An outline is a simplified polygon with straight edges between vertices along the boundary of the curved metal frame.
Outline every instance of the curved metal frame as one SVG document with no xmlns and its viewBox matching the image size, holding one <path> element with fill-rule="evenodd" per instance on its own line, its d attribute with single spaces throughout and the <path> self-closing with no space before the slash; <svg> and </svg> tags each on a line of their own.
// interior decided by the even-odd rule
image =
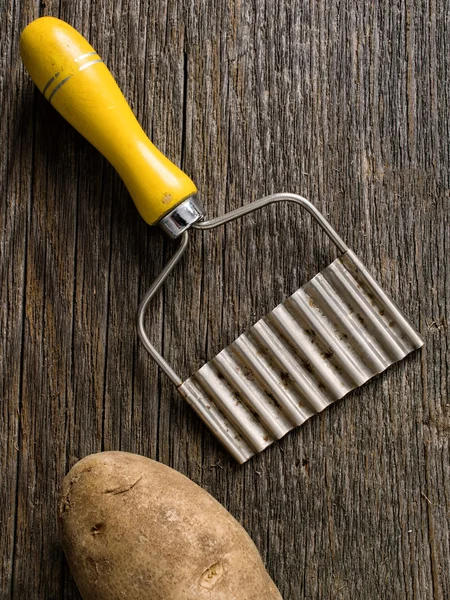
<svg viewBox="0 0 450 600">
<path fill-rule="evenodd" d="M 157 278 L 150 287 L 139 306 L 137 314 L 137 330 L 141 341 L 146 349 L 159 366 L 168 376 L 174 384 L 178 387 L 182 384 L 182 380 L 158 351 L 150 341 L 145 331 L 144 324 L 144 318 L 147 307 L 150 301 L 179 261 L 187 248 L 188 238 L 188 232 L 186 231 L 181 236 L 181 242 L 176 252 L 165 266 Z"/>
<path fill-rule="evenodd" d="M 193 224 L 191 228 L 203 231 L 213 229 L 242 217 L 273 203 L 284 201 L 296 203 L 306 209 L 317 222 L 330 239 L 343 254 L 350 250 L 318 209 L 305 198 L 295 194 L 285 193 L 277 193 L 260 199 L 245 206 L 232 211 L 222 216 Z M 180 244 L 176 252 L 165 266 L 146 294 L 139 306 L 137 316 L 137 330 L 140 339 L 146 349 L 158 365 L 178 388 L 183 384 L 182 380 L 149 340 L 144 327 L 144 318 L 147 307 L 150 301 L 180 260 L 187 247 L 188 239 L 187 231 L 180 236 Z"/>
</svg>

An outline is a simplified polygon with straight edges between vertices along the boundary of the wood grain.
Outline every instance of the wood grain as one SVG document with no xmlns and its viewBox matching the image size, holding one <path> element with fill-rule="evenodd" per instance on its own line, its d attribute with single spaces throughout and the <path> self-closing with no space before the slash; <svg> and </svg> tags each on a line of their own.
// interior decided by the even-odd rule
<svg viewBox="0 0 450 600">
<path fill-rule="evenodd" d="M 100 450 L 119 449 L 143 454 L 178 469 L 213 494 L 243 524 L 256 543 L 284 599 L 446 599 L 450 597 L 450 413 L 448 327 L 450 288 L 449 256 L 450 144 L 450 0 L 300 1 L 119 0 L 115 2 L 3 0 L 1 26 L 0 212 L 1 524 L 0 598 L 79 599 L 57 540 L 56 507 L 58 489 L 66 472 L 81 457 Z M 313 419 L 243 467 L 235 466 L 146 355 L 135 334 L 135 312 L 140 298 L 172 252 L 173 245 L 141 221 L 122 183 L 107 162 L 59 117 L 36 90 L 20 63 L 18 44 L 21 29 L 39 15 L 60 16 L 81 31 L 100 52 L 154 143 L 193 177 L 211 217 L 276 190 L 305 194 L 317 205 L 421 331 L 427 343 L 424 348 Z M 193 234 L 188 254 L 152 307 L 147 323 L 154 340 L 185 377 L 325 266 L 335 254 L 307 216 L 290 207 L 276 207 L 210 234 Z"/>
</svg>

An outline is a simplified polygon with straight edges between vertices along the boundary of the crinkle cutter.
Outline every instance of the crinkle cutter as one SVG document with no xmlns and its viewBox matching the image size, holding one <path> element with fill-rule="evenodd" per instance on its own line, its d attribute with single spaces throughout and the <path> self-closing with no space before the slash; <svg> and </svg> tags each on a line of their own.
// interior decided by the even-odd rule
<svg viewBox="0 0 450 600">
<path fill-rule="evenodd" d="M 151 225 L 158 224 L 171 238 L 180 240 L 180 245 L 146 295 L 138 309 L 138 334 L 147 351 L 172 381 L 180 393 L 237 461 L 243 463 L 313 415 L 424 344 L 422 338 L 395 304 L 381 288 L 320 212 L 306 198 L 293 194 L 274 194 L 212 220 L 204 221 L 204 213 L 195 199 L 196 187 L 190 178 L 158 151 L 142 130 L 111 74 L 92 46 L 73 28 L 58 18 L 44 17 L 32 22 L 24 31 L 21 38 L 21 54 L 25 65 L 36 85 L 54 107 L 111 162 L 122 178 L 144 220 Z M 189 229 L 210 230 L 279 201 L 293 202 L 307 210 L 339 250 L 339 257 L 202 367 L 184 382 L 151 343 L 144 326 L 144 316 L 150 301 L 182 256 L 187 246 Z"/>
</svg>

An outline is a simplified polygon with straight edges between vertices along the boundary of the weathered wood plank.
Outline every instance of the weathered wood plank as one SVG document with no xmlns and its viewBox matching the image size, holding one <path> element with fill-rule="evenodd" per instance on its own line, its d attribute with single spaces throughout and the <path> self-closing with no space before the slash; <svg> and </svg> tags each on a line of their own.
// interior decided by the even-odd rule
<svg viewBox="0 0 450 600">
<path fill-rule="evenodd" d="M 2 201 L 0 205 L 0 353 L 2 413 L 0 436 L 2 483 L 0 487 L 1 535 L 0 598 L 79 598 L 57 542 L 56 515 L 57 490 L 65 473 L 81 456 L 104 449 L 121 449 L 141 453 L 176 468 L 210 491 L 239 519 L 256 542 L 285 600 L 369 598 L 444 599 L 450 597 L 450 491 L 448 352 L 450 205 L 449 1 L 391 2 L 222 2 L 163 0 L 151 4 L 137 0 L 98 3 L 10 0 L 4 3 L 0 82 L 3 115 L 0 121 Z M 413 320 L 426 339 L 426 347 L 309 422 L 242 468 L 234 465 L 151 362 L 135 337 L 134 318 L 139 300 L 174 248 L 140 220 L 122 183 L 107 162 L 61 119 L 34 89 L 20 62 L 17 39 L 26 23 L 43 14 L 57 15 L 74 25 L 97 47 L 153 141 L 193 177 L 211 217 L 273 191 L 293 190 L 311 198 Z M 271 208 L 215 233 L 194 234 L 186 257 L 152 307 L 147 323 L 154 340 L 185 377 L 325 266 L 336 254 L 306 216 L 288 206 Z"/>
<path fill-rule="evenodd" d="M 1 469 L 0 504 L 2 508 L 0 523 L 2 543 L 0 570 L 1 591 L 5 598 L 12 588 L 12 575 L 16 557 L 15 549 L 18 518 L 17 502 L 19 495 L 18 479 L 19 467 L 19 442 L 21 434 L 21 412 L 23 392 L 22 381 L 25 273 L 27 261 L 27 231 L 29 219 L 33 157 L 32 153 L 34 110 L 31 90 L 10 84 L 18 77 L 19 66 L 13 54 L 2 43 L 0 78 L 1 110 L 0 129 L 1 143 L 0 176 L 2 201 L 0 205 L 0 369 L 2 374 L 0 384 L 2 402 L 0 425 L 0 453 Z M 11 45 L 18 42 L 18 31 L 23 22 L 18 11 L 10 7 L 2 26 L 2 39 L 7 39 Z"/>
</svg>

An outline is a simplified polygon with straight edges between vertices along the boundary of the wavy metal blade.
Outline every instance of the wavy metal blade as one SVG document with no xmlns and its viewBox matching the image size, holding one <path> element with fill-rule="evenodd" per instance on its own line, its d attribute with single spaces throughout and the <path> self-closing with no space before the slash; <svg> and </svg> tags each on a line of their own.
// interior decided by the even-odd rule
<svg viewBox="0 0 450 600">
<path fill-rule="evenodd" d="M 349 250 L 312 279 L 185 381 L 178 390 L 237 461 L 242 463 L 330 404 L 423 345 L 423 340 L 400 310 L 375 281 L 353 252 Z"/>
</svg>

